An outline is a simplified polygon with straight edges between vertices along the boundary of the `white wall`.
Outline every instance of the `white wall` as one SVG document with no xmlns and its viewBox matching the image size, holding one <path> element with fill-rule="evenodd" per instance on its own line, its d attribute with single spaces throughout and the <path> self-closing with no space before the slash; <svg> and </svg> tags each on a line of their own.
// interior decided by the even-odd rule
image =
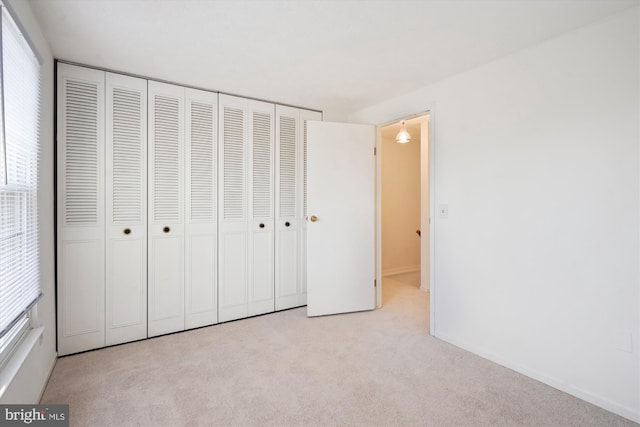
<svg viewBox="0 0 640 427">
<path fill-rule="evenodd" d="M 32 14 L 28 2 L 21 0 L 5 0 L 16 13 L 21 23 L 35 44 L 43 60 L 41 79 L 42 83 L 41 139 L 39 204 L 41 235 L 41 264 L 40 269 L 42 290 L 44 295 L 38 305 L 39 318 L 44 326 L 44 332 L 13 380 L 0 397 L 0 403 L 38 403 L 56 359 L 55 346 L 55 307 L 54 268 L 54 163 L 53 110 L 54 100 L 53 59 L 47 43 L 41 34 L 39 26 Z"/>
<path fill-rule="evenodd" d="M 623 13 L 420 90 L 356 112 L 349 120 L 376 124 L 432 108 L 431 124 L 435 131 L 435 206 L 448 203 L 448 219 L 435 218 L 435 283 L 431 285 L 435 300 L 435 335 L 633 420 L 640 421 L 639 290 L 640 101 L 639 96 L 639 12 L 634 8 Z M 428 54 L 429 42 L 422 48 Z"/>
<path fill-rule="evenodd" d="M 382 271 L 383 275 L 395 274 L 420 270 L 420 237 L 414 232 L 420 228 L 420 190 L 421 186 L 420 177 L 420 127 L 418 123 L 414 128 L 412 133 L 412 141 L 406 144 L 398 144 L 395 140 L 395 136 L 399 130 L 399 126 L 390 126 L 382 129 L 382 241 Z"/>
</svg>

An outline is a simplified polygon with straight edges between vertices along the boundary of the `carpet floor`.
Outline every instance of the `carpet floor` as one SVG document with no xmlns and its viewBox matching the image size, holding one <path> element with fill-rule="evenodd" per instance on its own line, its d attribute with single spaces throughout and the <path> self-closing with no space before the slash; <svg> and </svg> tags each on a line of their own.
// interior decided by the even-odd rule
<svg viewBox="0 0 640 427">
<path fill-rule="evenodd" d="M 55 367 L 42 399 L 42 404 L 69 403 L 71 426 L 443 426 L 633 426 L 637 424 L 430 336 L 428 332 L 428 295 L 411 284 L 389 278 L 384 279 L 383 308 L 374 311 L 307 319 L 305 307 L 60 358 Z"/>
</svg>

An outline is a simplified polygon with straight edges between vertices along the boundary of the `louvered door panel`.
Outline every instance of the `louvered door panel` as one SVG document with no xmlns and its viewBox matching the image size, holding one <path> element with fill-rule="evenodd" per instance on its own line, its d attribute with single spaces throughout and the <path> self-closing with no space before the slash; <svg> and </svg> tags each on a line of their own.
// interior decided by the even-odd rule
<svg viewBox="0 0 640 427">
<path fill-rule="evenodd" d="M 154 106 L 154 116 L 152 117 L 153 135 L 154 144 L 152 148 L 154 165 L 153 176 L 153 222 L 170 223 L 180 223 L 181 215 L 180 209 L 182 198 L 181 183 L 182 173 L 180 161 L 182 148 L 181 139 L 182 100 L 177 98 L 161 94 L 155 94 L 153 98 Z"/>
<path fill-rule="evenodd" d="M 301 145 L 298 137 L 299 119 L 299 109 L 277 106 L 276 111 L 276 216 L 276 304 L 276 310 L 284 309 L 298 306 L 301 289 L 301 284 L 298 280 L 302 258 L 300 253 L 299 238 L 300 221 L 297 215 L 300 207 L 298 203 L 300 189 L 298 175 L 299 169 L 298 165 Z"/>
<path fill-rule="evenodd" d="M 273 113 L 269 111 L 252 111 L 252 124 L 251 128 L 252 154 L 251 164 L 252 186 L 251 195 L 252 199 L 251 210 L 251 217 L 255 220 L 273 218 L 273 117 Z"/>
<path fill-rule="evenodd" d="M 249 101 L 249 109 L 248 140 L 250 144 L 248 180 L 251 186 L 249 193 L 250 197 L 249 222 L 249 256 L 248 315 L 256 315 L 274 311 L 274 213 L 273 209 L 274 157 L 274 105 L 262 102 Z"/>
<path fill-rule="evenodd" d="M 110 73 L 106 73 L 106 159 L 107 177 L 106 218 L 106 344 L 110 345 L 147 338 L 147 330 L 147 155 L 147 80 Z"/>
<path fill-rule="evenodd" d="M 70 79 L 66 79 L 62 86 L 64 92 L 63 97 L 65 104 L 62 111 L 63 119 L 64 170 L 63 177 L 63 190 L 64 224 L 70 226 L 99 226 L 100 218 L 99 205 L 101 180 L 99 167 L 102 160 L 100 155 L 103 148 L 99 122 L 102 109 L 99 104 L 103 89 L 99 83 Z"/>
<path fill-rule="evenodd" d="M 244 220 L 246 215 L 246 178 L 245 174 L 246 166 L 246 134 L 245 130 L 246 112 L 246 107 L 240 108 L 236 106 L 224 106 L 222 120 L 223 124 L 222 133 L 223 142 L 222 149 L 223 166 L 222 170 L 223 174 L 222 180 L 223 186 L 223 222 L 240 222 Z"/>
<path fill-rule="evenodd" d="M 248 103 L 246 99 L 224 95 L 219 95 L 219 137 L 218 141 L 219 159 L 219 228 L 218 265 L 219 270 L 218 281 L 219 298 L 218 309 L 218 321 L 226 321 L 246 317 L 248 313 L 248 277 L 247 196 L 247 166 L 248 150 L 247 129 Z"/>
<path fill-rule="evenodd" d="M 297 197 L 299 189 L 297 183 L 297 164 L 299 147 L 297 135 L 298 120 L 296 111 L 293 111 L 291 116 L 283 115 L 278 116 L 279 126 L 279 139 L 278 184 L 279 194 L 278 198 L 279 208 L 279 215 L 281 219 L 287 218 L 292 219 L 296 218 L 297 204 Z"/>
<path fill-rule="evenodd" d="M 277 310 L 306 305 L 306 276 L 305 272 L 306 258 L 305 252 L 306 182 L 306 122 L 310 119 L 320 119 L 320 113 L 277 105 L 276 110 L 276 235 L 275 243 L 276 257 L 275 285 Z"/>
<path fill-rule="evenodd" d="M 58 64 L 58 97 L 57 101 L 58 119 L 57 135 L 58 187 L 58 309 L 58 349 L 60 356 L 104 346 L 105 342 L 105 328 L 104 300 L 105 280 L 104 247 L 105 242 L 104 193 L 104 120 L 104 90 L 105 73 L 65 64 Z"/>
<path fill-rule="evenodd" d="M 217 190 L 217 94 L 186 88 L 186 192 L 185 257 L 185 327 L 189 329 L 213 324 L 217 322 L 217 214 L 216 210 Z"/>
<path fill-rule="evenodd" d="M 149 192 L 148 221 L 148 336 L 155 336 L 185 329 L 184 308 L 184 139 L 184 120 L 185 88 L 149 80 L 148 87 Z"/>
</svg>

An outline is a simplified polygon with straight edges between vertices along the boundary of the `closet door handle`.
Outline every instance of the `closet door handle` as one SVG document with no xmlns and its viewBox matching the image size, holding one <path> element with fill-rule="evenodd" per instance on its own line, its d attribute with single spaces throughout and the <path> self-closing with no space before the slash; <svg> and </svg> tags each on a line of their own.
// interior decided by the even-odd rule
<svg viewBox="0 0 640 427">
<path fill-rule="evenodd" d="M 165 233 L 169 233 L 170 231 L 170 227 L 166 226 L 163 228 L 163 232 Z"/>
<path fill-rule="evenodd" d="M 291 222 L 287 221 L 284 223 L 285 227 L 289 227 L 290 225 L 290 223 Z"/>
<path fill-rule="evenodd" d="M 123 231 L 123 232 L 125 235 L 129 235 L 131 233 L 131 229 L 129 228 L 125 228 Z"/>
<path fill-rule="evenodd" d="M 264 223 L 260 223 L 259 226 L 260 228 L 264 228 L 265 226 L 265 224 Z"/>
</svg>

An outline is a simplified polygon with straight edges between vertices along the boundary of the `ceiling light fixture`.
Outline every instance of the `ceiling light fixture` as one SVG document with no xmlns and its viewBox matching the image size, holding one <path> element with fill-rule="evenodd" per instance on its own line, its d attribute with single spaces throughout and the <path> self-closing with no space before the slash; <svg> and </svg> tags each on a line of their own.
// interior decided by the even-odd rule
<svg viewBox="0 0 640 427">
<path fill-rule="evenodd" d="M 407 143 L 411 141 L 411 136 L 405 127 L 405 121 L 401 121 L 401 128 L 400 132 L 396 135 L 396 139 L 397 143 L 401 143 L 402 144 Z"/>
</svg>

